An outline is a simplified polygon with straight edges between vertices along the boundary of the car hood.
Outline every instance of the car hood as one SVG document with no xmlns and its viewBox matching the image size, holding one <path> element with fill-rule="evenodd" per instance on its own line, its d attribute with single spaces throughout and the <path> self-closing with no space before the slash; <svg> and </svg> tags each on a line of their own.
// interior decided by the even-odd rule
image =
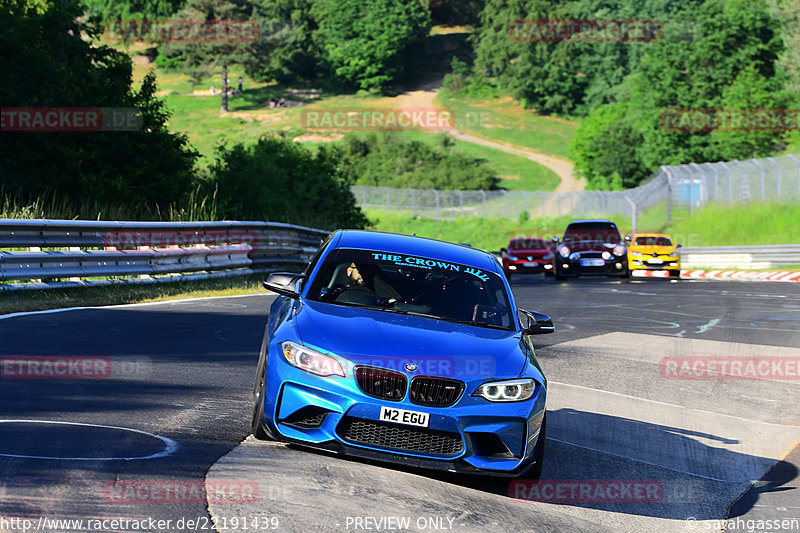
<svg viewBox="0 0 800 533">
<path fill-rule="evenodd" d="M 521 333 L 459 324 L 421 317 L 304 300 L 300 302 L 294 320 L 299 337 L 305 345 L 331 352 L 356 364 L 383 367 L 404 372 L 405 363 L 417 364 L 417 374 L 470 379 L 479 376 L 509 378 L 518 377 L 528 362 L 521 343 Z"/>
<path fill-rule="evenodd" d="M 612 240 L 607 241 L 599 240 L 586 240 L 584 241 L 568 241 L 561 244 L 568 247 L 571 253 L 573 252 L 604 251 L 611 251 L 616 246 L 623 243 Z"/>
<path fill-rule="evenodd" d="M 516 257 L 521 258 L 525 258 L 529 256 L 536 258 L 540 258 L 551 253 L 548 249 L 509 249 L 508 253 Z"/>
<path fill-rule="evenodd" d="M 666 255 L 671 253 L 675 251 L 675 247 L 669 246 L 642 245 L 636 245 L 629 248 L 632 251 L 638 252 L 646 255 L 657 254 Z"/>
</svg>

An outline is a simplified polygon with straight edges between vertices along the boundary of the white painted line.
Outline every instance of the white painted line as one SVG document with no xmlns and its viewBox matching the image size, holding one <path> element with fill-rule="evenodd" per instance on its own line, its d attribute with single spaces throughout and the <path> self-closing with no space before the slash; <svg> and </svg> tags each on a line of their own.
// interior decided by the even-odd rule
<svg viewBox="0 0 800 533">
<path fill-rule="evenodd" d="M 132 457 L 104 457 L 100 458 L 86 457 L 61 457 L 8 454 L 0 452 L 0 456 L 5 457 L 28 459 L 59 460 L 82 461 L 118 461 L 143 460 L 154 459 L 168 456 L 173 454 L 178 449 L 178 443 L 171 439 L 141 430 L 116 426 L 72 422 L 20 419 L 0 419 L 0 424 L 10 424 L 19 423 L 40 424 L 65 425 L 108 429 L 126 431 L 141 434 L 164 442 L 164 449 L 160 452 L 146 456 Z"/>
<path fill-rule="evenodd" d="M 647 402 L 664 406 L 694 411 L 707 414 L 748 422 L 772 426 L 792 428 L 793 427 L 800 427 L 800 425 L 778 424 L 756 420 L 744 418 L 726 414 L 673 404 L 614 392 L 571 384 L 553 381 L 548 382 L 556 385 L 576 388 L 589 391 L 597 392 Z"/>
</svg>

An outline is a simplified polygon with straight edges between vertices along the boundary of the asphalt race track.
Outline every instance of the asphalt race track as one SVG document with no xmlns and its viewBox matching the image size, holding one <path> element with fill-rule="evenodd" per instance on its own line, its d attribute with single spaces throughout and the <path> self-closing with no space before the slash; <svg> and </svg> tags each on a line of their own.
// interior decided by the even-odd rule
<svg viewBox="0 0 800 533">
<path fill-rule="evenodd" d="M 558 333 L 535 338 L 537 354 L 549 382 L 547 451 L 542 483 L 536 488 L 523 481 L 425 471 L 348 459 L 248 437 L 254 372 L 271 295 L 195 300 L 25 315 L 0 319 L 0 531 L 212 531 L 257 531 L 533 531 L 640 532 L 721 531 L 729 516 L 727 531 L 800 531 L 800 380 L 800 285 L 788 283 L 582 279 L 561 283 L 535 275 L 515 277 L 512 284 L 519 306 L 552 314 Z M 671 364 L 688 356 L 719 360 L 754 357 L 768 360 L 769 376 L 698 380 L 696 374 L 678 373 Z M 42 363 L 33 372 L 14 364 L 18 359 Z"/>
</svg>

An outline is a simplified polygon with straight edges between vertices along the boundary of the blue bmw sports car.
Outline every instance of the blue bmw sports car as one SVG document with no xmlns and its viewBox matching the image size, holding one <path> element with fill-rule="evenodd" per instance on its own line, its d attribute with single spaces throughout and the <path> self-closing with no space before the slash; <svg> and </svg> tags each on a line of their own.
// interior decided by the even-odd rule
<svg viewBox="0 0 800 533">
<path fill-rule="evenodd" d="M 530 336 L 555 331 L 548 315 L 517 309 L 501 266 L 492 254 L 465 246 L 412 236 L 344 229 L 330 234 L 302 274 L 271 273 L 264 287 L 281 295 L 272 303 L 259 359 L 254 394 L 253 434 L 257 437 L 307 445 L 358 457 L 459 472 L 538 477 L 542 467 L 546 428 L 545 405 L 547 383 L 535 356 Z"/>
</svg>

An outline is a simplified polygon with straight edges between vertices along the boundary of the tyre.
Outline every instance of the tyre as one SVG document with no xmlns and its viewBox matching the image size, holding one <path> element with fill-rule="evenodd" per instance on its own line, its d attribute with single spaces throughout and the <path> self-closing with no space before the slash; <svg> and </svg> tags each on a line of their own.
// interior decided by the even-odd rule
<svg viewBox="0 0 800 533">
<path fill-rule="evenodd" d="M 566 278 L 560 271 L 556 269 L 554 273 L 554 279 L 557 281 L 562 281 L 566 279 Z"/>
<path fill-rule="evenodd" d="M 271 440 L 271 436 L 266 429 L 264 419 L 265 378 L 266 368 L 259 375 L 259 383 L 256 389 L 257 391 L 255 397 L 252 422 L 252 432 L 255 438 L 259 440 Z"/>
<path fill-rule="evenodd" d="M 525 478 L 538 481 L 541 477 L 545 452 L 546 430 L 546 415 L 545 413 L 536 446 L 533 455 L 535 463 L 533 467 L 525 474 Z"/>
</svg>

